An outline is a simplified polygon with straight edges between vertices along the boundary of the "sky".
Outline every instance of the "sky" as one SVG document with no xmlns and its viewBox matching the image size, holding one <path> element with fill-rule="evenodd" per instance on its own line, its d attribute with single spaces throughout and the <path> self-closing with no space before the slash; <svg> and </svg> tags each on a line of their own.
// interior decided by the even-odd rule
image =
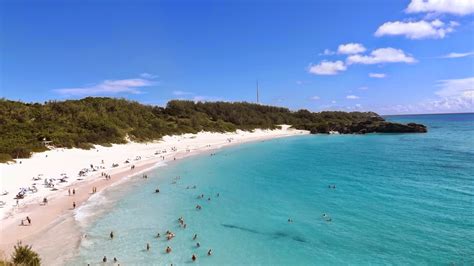
<svg viewBox="0 0 474 266">
<path fill-rule="evenodd" d="M 0 96 L 8 99 L 35 102 L 84 98 L 88 96 L 105 96 L 126 98 L 146 104 L 164 106 L 170 99 L 185 99 L 197 101 L 256 101 L 256 80 L 259 84 L 260 103 L 287 107 L 291 109 L 361 111 L 373 111 L 383 114 L 474 112 L 474 0 L 344 0 L 287 1 L 276 0 L 190 1 L 112 0 L 82 1 L 0 0 Z"/>
</svg>

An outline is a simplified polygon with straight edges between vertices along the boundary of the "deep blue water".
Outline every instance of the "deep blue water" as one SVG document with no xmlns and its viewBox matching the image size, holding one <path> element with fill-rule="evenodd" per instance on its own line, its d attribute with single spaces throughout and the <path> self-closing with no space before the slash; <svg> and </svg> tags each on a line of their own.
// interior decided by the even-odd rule
<svg viewBox="0 0 474 266">
<path fill-rule="evenodd" d="M 191 254 L 196 254 L 198 259 L 194 264 L 213 265 L 336 265 L 399 264 L 422 265 L 474 265 L 474 114 L 394 116 L 386 118 L 392 121 L 424 123 L 429 127 L 429 134 L 316 135 L 287 138 L 247 144 L 219 150 L 215 156 L 204 154 L 153 170 L 146 181 L 140 178 L 104 192 L 83 211 L 95 209 L 93 217 L 83 224 L 88 236 L 82 243 L 78 255 L 70 264 L 99 263 L 105 254 L 110 259 L 116 256 L 121 265 L 168 264 L 181 265 L 191 263 Z M 172 241 L 153 238 L 159 231 L 163 236 L 167 229 L 178 234 Z M 179 228 L 177 219 L 183 216 L 188 228 Z M 108 240 L 110 230 L 115 232 L 115 240 Z M 163 252 L 168 245 L 174 250 L 169 254 Z M 151 244 L 151 251 L 144 251 L 147 242 Z M 210 247 L 214 251 L 212 256 L 205 255 Z M 195 210 L 196 203 L 202 205 L 202 211 Z M 173 185 L 173 178 L 177 176 L 182 177 Z M 156 187 L 160 187 L 161 193 L 153 194 Z M 196 232 L 198 236 L 197 241 L 191 239 Z M 201 248 L 195 248 L 196 242 L 201 243 Z M 197 189 L 185 189 L 195 184 Z M 204 193 L 205 199 L 195 198 Z M 327 188 L 335 184 L 335 189 Z"/>
</svg>

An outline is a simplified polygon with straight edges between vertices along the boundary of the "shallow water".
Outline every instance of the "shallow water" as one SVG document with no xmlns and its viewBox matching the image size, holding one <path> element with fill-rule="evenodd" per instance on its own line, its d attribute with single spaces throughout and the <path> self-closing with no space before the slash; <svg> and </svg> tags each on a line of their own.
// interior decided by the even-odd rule
<svg viewBox="0 0 474 266">
<path fill-rule="evenodd" d="M 207 154 L 193 157 L 153 170 L 147 179 L 136 178 L 132 181 L 103 192 L 75 214 L 87 236 L 82 242 L 77 256 L 66 264 L 99 264 L 105 254 L 110 262 L 115 256 L 122 265 L 169 264 L 180 265 L 190 263 L 193 252 L 198 257 L 197 264 L 309 265 L 320 264 L 414 264 L 419 265 L 474 264 L 474 114 L 393 117 L 387 118 L 394 121 L 423 123 L 429 126 L 429 134 L 418 134 L 301 136 L 247 144 L 219 150 L 214 157 Z M 178 235 L 169 242 L 163 236 L 167 229 Z M 180 228 L 176 219 L 183 216 L 188 228 Z M 163 252 L 168 245 L 174 250 L 170 255 Z M 109 240 L 109 232 L 114 230 L 115 239 Z M 202 211 L 195 210 L 196 203 L 202 205 Z M 206 256 L 208 248 L 213 250 L 213 256 Z M 199 236 L 196 242 L 191 239 L 196 232 Z M 151 251 L 145 251 L 146 243 L 150 243 Z M 158 239 L 153 237 L 159 232 L 163 235 Z M 173 184 L 173 177 L 182 177 Z M 197 189 L 185 189 L 195 184 Z M 205 199 L 195 198 L 204 193 Z M 158 186 L 161 193 L 153 193 Z M 334 184 L 336 189 L 327 188 Z"/>
</svg>

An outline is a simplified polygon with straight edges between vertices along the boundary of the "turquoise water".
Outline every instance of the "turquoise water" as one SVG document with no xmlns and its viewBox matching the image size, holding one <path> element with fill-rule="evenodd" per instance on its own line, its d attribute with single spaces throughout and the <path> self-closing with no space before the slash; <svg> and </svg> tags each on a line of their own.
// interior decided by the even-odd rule
<svg viewBox="0 0 474 266">
<path fill-rule="evenodd" d="M 167 264 L 182 265 L 190 263 L 192 254 L 196 254 L 198 258 L 195 264 L 224 265 L 250 264 L 257 265 L 334 265 L 400 264 L 421 265 L 474 264 L 474 114 L 388 117 L 392 121 L 425 123 L 429 128 L 429 134 L 420 134 L 301 136 L 247 144 L 219 150 L 215 156 L 204 154 L 153 170 L 147 180 L 136 178 L 125 186 L 117 186 L 101 194 L 84 212 L 93 210 L 90 217 L 82 220 L 87 236 L 72 264 L 100 263 L 105 254 L 110 261 L 115 256 L 122 265 Z M 170 241 L 153 238 L 159 231 L 163 236 L 166 230 L 175 231 L 176 237 Z M 188 228 L 180 228 L 176 219 L 183 216 Z M 163 252 L 168 245 L 174 250 L 169 254 Z M 107 237 L 112 229 L 116 237 L 112 240 Z M 150 243 L 152 250 L 145 252 L 146 243 Z M 206 256 L 209 247 L 214 251 L 212 256 Z M 202 211 L 195 210 L 196 203 L 202 205 Z M 177 176 L 182 177 L 173 185 L 173 178 Z M 205 199 L 197 199 L 198 194 L 205 194 Z M 156 187 L 160 187 L 161 193 L 153 193 Z M 196 232 L 198 236 L 197 241 L 191 239 Z M 201 248 L 195 248 L 196 241 L 201 244 Z M 197 189 L 185 189 L 195 184 Z M 335 189 L 327 188 L 334 183 Z"/>
</svg>

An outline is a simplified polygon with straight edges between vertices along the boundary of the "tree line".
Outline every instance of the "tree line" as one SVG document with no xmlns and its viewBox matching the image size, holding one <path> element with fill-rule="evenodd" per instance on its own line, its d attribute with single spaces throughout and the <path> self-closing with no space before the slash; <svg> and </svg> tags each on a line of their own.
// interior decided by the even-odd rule
<svg viewBox="0 0 474 266">
<path fill-rule="evenodd" d="M 131 100 L 102 97 L 88 97 L 80 100 L 48 101 L 44 103 L 26 103 L 4 99 L 0 99 L 0 161 L 6 161 L 17 158 L 28 158 L 32 152 L 46 151 L 48 143 L 56 147 L 70 148 L 75 147 L 87 149 L 92 148 L 94 144 L 107 145 L 115 143 L 125 143 L 129 140 L 140 142 L 156 140 L 166 135 L 189 133 L 196 133 L 201 131 L 222 132 L 234 131 L 238 129 L 251 130 L 258 128 L 267 129 L 275 129 L 281 124 L 291 124 L 294 128 L 309 130 L 313 133 L 327 133 L 333 129 L 344 133 L 365 133 L 383 131 L 386 125 L 395 125 L 394 132 L 399 131 L 396 124 L 387 122 L 374 112 L 311 112 L 307 110 L 291 111 L 286 108 L 262 105 L 244 102 L 200 102 L 177 100 L 169 101 L 165 107 L 146 105 Z"/>
</svg>

